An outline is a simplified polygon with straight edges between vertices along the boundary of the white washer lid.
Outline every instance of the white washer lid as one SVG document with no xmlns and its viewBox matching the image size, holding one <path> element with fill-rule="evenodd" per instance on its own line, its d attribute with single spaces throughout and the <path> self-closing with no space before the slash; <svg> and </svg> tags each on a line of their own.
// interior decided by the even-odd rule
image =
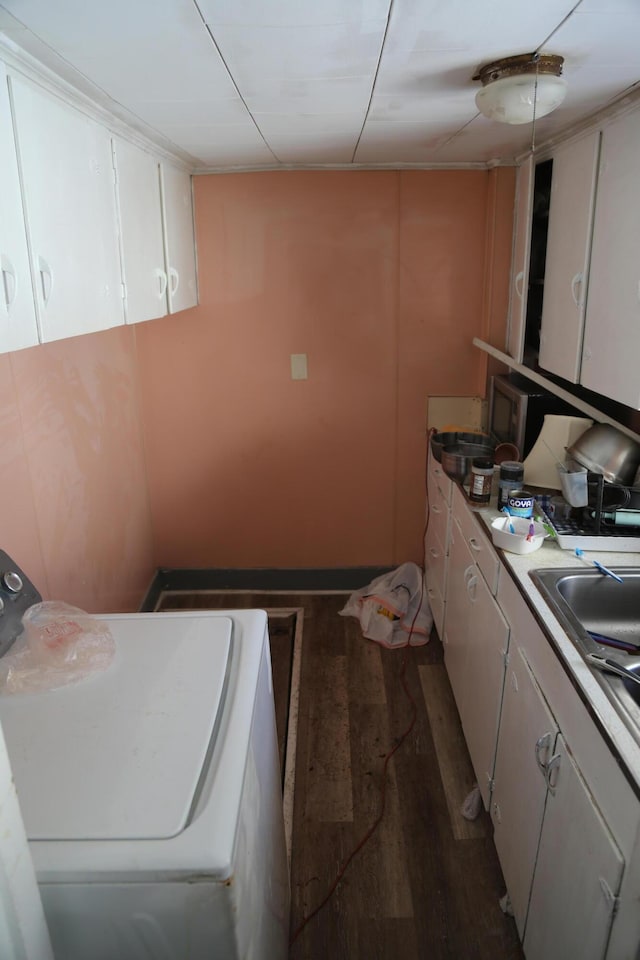
<svg viewBox="0 0 640 960">
<path fill-rule="evenodd" d="M 162 839 L 176 835 L 185 827 L 216 727 L 223 710 L 231 653 L 232 622 L 228 617 L 212 616 L 177 618 L 160 614 L 149 617 L 139 615 L 106 617 L 116 643 L 116 656 L 108 670 L 76 685 L 45 693 L 0 697 L 0 716 L 29 839 Z"/>
</svg>

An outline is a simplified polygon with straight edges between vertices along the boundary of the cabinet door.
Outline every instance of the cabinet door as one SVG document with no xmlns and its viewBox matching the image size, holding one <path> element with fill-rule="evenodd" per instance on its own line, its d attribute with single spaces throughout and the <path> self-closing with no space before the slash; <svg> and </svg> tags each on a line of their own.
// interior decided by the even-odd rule
<svg viewBox="0 0 640 960">
<path fill-rule="evenodd" d="M 167 313 L 167 275 L 165 269 L 159 171 L 159 164 L 156 158 L 132 144 L 117 139 L 113 144 L 116 161 L 123 271 L 125 286 L 125 316 L 128 324 L 160 317 Z"/>
<path fill-rule="evenodd" d="M 0 63 L 0 351 L 4 352 L 38 344 L 38 334 L 20 186 L 5 66 Z"/>
<path fill-rule="evenodd" d="M 508 646 L 509 628 L 478 567 L 474 561 L 457 522 L 452 520 L 448 564 L 443 644 L 447 671 L 456 702 L 467 744 L 484 803 L 488 807 L 493 772 L 504 676 L 504 657 Z"/>
<path fill-rule="evenodd" d="M 553 764 L 548 775 L 551 785 L 548 795 L 523 946 L 527 960 L 565 960 L 569 957 L 578 957 L 582 960 L 602 960 L 606 952 L 614 909 L 614 897 L 618 895 L 624 866 L 622 855 L 601 816 L 562 738 L 559 734 Z"/>
<path fill-rule="evenodd" d="M 574 383 L 578 383 L 580 372 L 596 180 L 601 135 L 597 130 L 587 137 L 561 148 L 554 154 L 547 245 L 539 361 L 541 367 Z"/>
<path fill-rule="evenodd" d="M 191 177 L 185 172 L 167 164 L 161 164 L 161 175 L 165 240 L 165 260 L 168 277 L 169 311 L 173 313 L 196 305 L 198 301 L 197 294 L 197 286 Z"/>
<path fill-rule="evenodd" d="M 533 178 L 534 169 L 533 158 L 529 158 L 519 167 L 517 178 L 513 257 L 512 263 L 509 314 L 507 341 L 507 353 L 519 362 L 523 360 L 529 269 L 531 221 L 532 211 Z"/>
<path fill-rule="evenodd" d="M 466 645 L 464 695 L 459 705 L 459 709 L 463 730 L 485 807 L 489 808 L 490 797 L 502 701 L 505 663 L 509 637 L 509 628 L 483 577 L 476 567 L 473 575 L 466 580 L 466 587 L 468 611 L 465 641 Z"/>
<path fill-rule="evenodd" d="M 556 723 L 520 649 L 512 644 L 506 675 L 494 776 L 494 788 L 490 810 L 494 828 L 494 839 L 519 933 L 523 937 L 547 791 L 543 767 L 553 755 L 558 729 Z"/>
<path fill-rule="evenodd" d="M 11 86 L 26 213 L 41 339 L 47 341 L 112 327 L 124 322 L 118 239 L 115 188 L 110 136 L 107 131 L 92 120 L 23 80 L 11 77 Z"/>
<path fill-rule="evenodd" d="M 640 379 L 638 375 L 638 357 L 640 350 L 640 193 L 638 187 L 638 173 L 640 169 L 640 111 L 612 120 L 603 130 L 594 226 L 581 377 L 581 385 L 636 409 L 640 408 Z"/>
<path fill-rule="evenodd" d="M 475 583 L 480 575 L 457 523 L 451 520 L 449 554 L 447 568 L 445 614 L 443 640 L 445 664 L 458 709 L 461 715 L 469 680 L 469 675 L 467 667 L 468 653 L 467 639 L 471 612 L 471 600 L 469 591 L 474 589 Z"/>
</svg>

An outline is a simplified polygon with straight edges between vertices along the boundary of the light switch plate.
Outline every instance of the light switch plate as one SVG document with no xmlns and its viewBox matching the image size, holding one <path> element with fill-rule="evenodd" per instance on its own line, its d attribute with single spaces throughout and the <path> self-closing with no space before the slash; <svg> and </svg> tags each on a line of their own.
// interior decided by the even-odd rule
<svg viewBox="0 0 640 960">
<path fill-rule="evenodd" d="M 307 354 L 290 354 L 291 370 L 291 380 L 306 380 L 308 377 L 307 362 Z"/>
</svg>

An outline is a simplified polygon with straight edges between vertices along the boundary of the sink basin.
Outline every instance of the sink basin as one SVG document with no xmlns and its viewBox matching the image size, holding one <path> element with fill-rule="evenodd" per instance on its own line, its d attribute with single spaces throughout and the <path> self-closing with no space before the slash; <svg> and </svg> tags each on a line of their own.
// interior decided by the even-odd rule
<svg viewBox="0 0 640 960">
<path fill-rule="evenodd" d="M 586 661 L 589 654 L 596 654 L 616 661 L 640 677 L 640 568 L 615 568 L 614 572 L 623 578 L 622 584 L 598 572 L 573 568 L 538 569 L 531 571 L 530 576 L 566 632 Z M 640 741 L 640 685 L 632 680 L 599 670 L 589 664 L 595 676 L 631 732 Z M 629 651 L 599 643 L 590 636 L 590 632 L 637 646 L 637 650 Z"/>
</svg>

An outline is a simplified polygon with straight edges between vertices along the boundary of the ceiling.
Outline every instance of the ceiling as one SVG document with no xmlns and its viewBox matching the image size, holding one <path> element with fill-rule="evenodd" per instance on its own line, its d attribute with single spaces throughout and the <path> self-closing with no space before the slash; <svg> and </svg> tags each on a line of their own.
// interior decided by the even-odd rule
<svg viewBox="0 0 640 960">
<path fill-rule="evenodd" d="M 538 50 L 564 56 L 568 92 L 564 105 L 536 124 L 536 141 L 540 143 L 601 108 L 640 81 L 640 2 L 634 0 L 425 0 L 0 0 L 0 32 L 8 45 L 21 48 L 152 139 L 182 155 L 194 170 L 212 170 L 340 165 L 449 165 L 509 161 L 528 148 L 532 127 L 498 124 L 477 113 L 474 97 L 479 85 L 471 79 L 480 65 L 503 56 Z"/>
</svg>

